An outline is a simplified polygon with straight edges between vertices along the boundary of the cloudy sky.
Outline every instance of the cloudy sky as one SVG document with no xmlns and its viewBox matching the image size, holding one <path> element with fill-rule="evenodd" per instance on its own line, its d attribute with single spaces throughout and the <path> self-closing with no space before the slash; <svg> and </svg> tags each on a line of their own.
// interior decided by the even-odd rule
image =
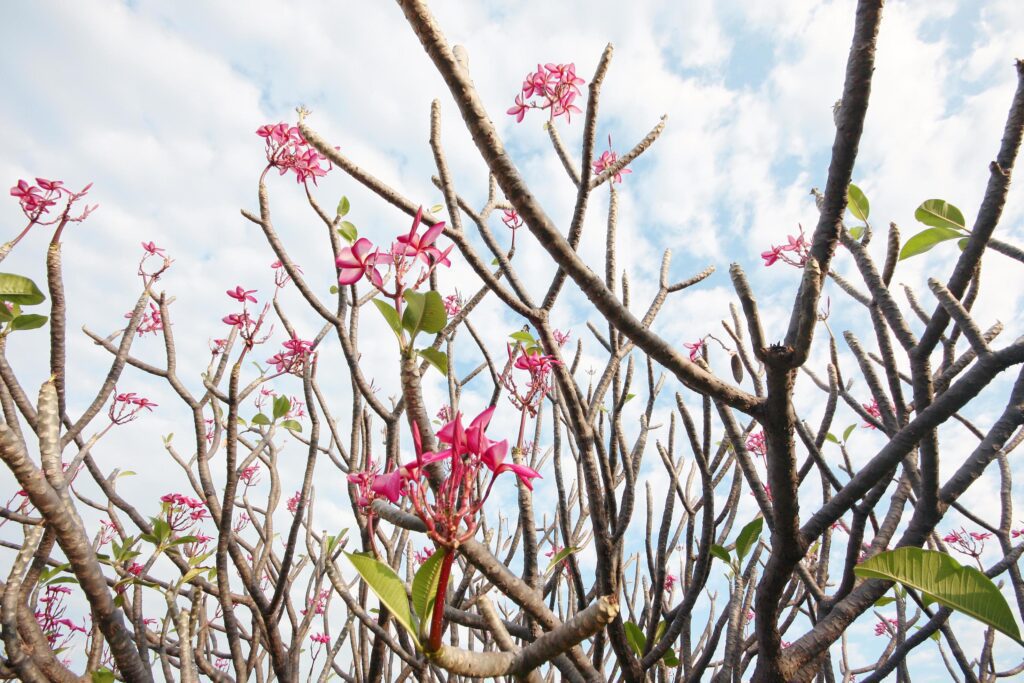
<svg viewBox="0 0 1024 683">
<path fill-rule="evenodd" d="M 233 309 L 223 290 L 240 285 L 270 294 L 272 253 L 238 209 L 255 209 L 256 182 L 264 163 L 259 125 L 293 120 L 297 104 L 312 109 L 311 124 L 350 158 L 417 202 L 428 206 L 439 202 L 427 140 L 431 99 L 441 99 L 444 141 L 458 191 L 478 207 L 486 196 L 486 173 L 440 79 L 395 5 L 387 2 L 195 3 L 93 1 L 17 3 L 7 10 L 0 31 L 0 129 L 7 133 L 0 154 L 0 182 L 41 177 L 63 179 L 71 188 L 94 182 L 95 215 L 66 234 L 64 256 L 69 302 L 72 405 L 81 405 L 105 372 L 105 356 L 76 331 L 82 324 L 105 334 L 117 328 L 138 294 L 139 242 L 152 240 L 176 259 L 162 285 L 177 298 L 173 308 L 178 345 L 196 391 L 210 340 L 225 333 L 220 318 Z M 614 43 L 615 55 L 604 88 L 597 139 L 622 153 L 667 114 L 667 128 L 656 145 L 635 164 L 620 191 L 620 264 L 632 272 L 636 300 L 644 302 L 663 249 L 673 249 L 673 277 L 680 280 L 714 263 L 719 271 L 699 288 L 676 300 L 658 329 L 671 340 L 690 341 L 716 328 L 730 298 L 726 265 L 733 260 L 745 266 L 763 305 L 769 337 L 780 337 L 798 274 L 784 267 L 762 268 L 759 252 L 817 221 L 809 188 L 823 185 L 833 136 L 832 105 L 839 96 L 852 26 L 853 2 L 821 0 L 620 2 L 450 2 L 430 3 L 450 41 L 467 47 L 472 75 L 503 139 L 552 217 L 566 224 L 574 196 L 536 113 L 519 125 L 506 114 L 525 74 L 541 62 L 572 62 L 588 82 L 605 44 Z M 970 221 L 978 206 L 1015 84 L 1013 58 L 1024 56 L 1024 16 L 1017 1 L 917 0 L 888 3 L 881 32 L 872 100 L 854 179 L 870 198 L 872 224 L 898 223 L 906 236 L 915 232 L 913 211 L 925 198 L 943 198 L 959 206 Z M 168 390 L 138 374 L 127 380 L 168 408 L 124 429 L 102 464 L 139 470 L 137 502 L 168 487 L 157 434 L 187 430 Z M 292 177 L 271 177 L 269 185 L 277 230 L 320 292 L 330 287 L 331 257 Z M 315 192 L 328 207 L 347 194 L 360 234 L 386 242 L 407 224 L 406 218 L 335 170 Z M 995 254 L 984 261 L 988 287 L 975 310 L 983 327 L 1002 319 L 1009 338 L 1021 334 L 1020 299 L 1019 272 Z M 44 331 L 16 335 L 7 354 L 29 387 L 45 377 Z M 900 267 L 896 279 L 921 289 L 926 276 L 950 265 L 956 247 L 945 245 Z M 3 267 L 40 280 L 47 236 L 40 232 L 28 237 Z M 526 240 L 517 259 L 524 278 L 540 287 L 552 271 L 539 247 Z M 581 251 L 595 268 L 601 266 L 603 201 L 595 201 Z M 562 326 L 585 338 L 585 321 L 598 319 L 580 299 L 569 296 L 558 310 Z M 1024 198 L 1012 192 L 999 233 L 1004 240 L 1024 242 Z M 0 203 L 0 224 L 13 237 L 23 224 L 16 201 Z M 441 289 L 473 291 L 472 273 L 457 262 Z M 512 331 L 522 322 L 489 308 L 480 312 L 481 324 Z M 385 369 L 395 349 L 367 344 L 365 365 Z M 572 150 L 579 142 L 578 120 L 558 128 Z M 139 355 L 158 360 L 159 342 L 150 338 L 139 343 Z M 317 328 L 313 316 L 296 313 L 301 334 L 311 337 Z M 835 298 L 833 326 L 855 325 Z M 343 525 L 346 505 L 341 501 L 323 512 Z M 381 371 L 378 382 L 387 390 L 394 383 Z"/>
</svg>

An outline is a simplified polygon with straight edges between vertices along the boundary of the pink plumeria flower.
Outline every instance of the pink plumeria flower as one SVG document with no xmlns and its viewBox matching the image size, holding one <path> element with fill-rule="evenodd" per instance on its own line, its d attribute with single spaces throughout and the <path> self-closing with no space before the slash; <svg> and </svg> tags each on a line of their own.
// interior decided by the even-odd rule
<svg viewBox="0 0 1024 683">
<path fill-rule="evenodd" d="M 441 234 L 445 226 L 445 222 L 441 221 L 428 228 L 421 236 L 417 234 L 422 218 L 423 208 L 419 206 L 410 230 L 408 234 L 398 236 L 397 241 L 404 249 L 404 255 L 416 257 L 423 261 L 428 267 L 436 264 L 450 266 L 451 263 L 447 256 L 455 246 L 453 245 L 443 252 L 433 245 L 436 240 Z"/>
<path fill-rule="evenodd" d="M 761 258 L 764 259 L 764 264 L 766 267 L 774 265 L 779 259 L 783 250 L 782 246 L 772 246 L 769 250 L 761 253 Z"/>
<path fill-rule="evenodd" d="M 689 359 L 691 362 L 695 362 L 701 357 L 701 353 L 705 343 L 703 337 L 694 342 L 690 343 L 683 342 L 683 346 L 689 350 Z"/>
<path fill-rule="evenodd" d="M 611 149 L 612 143 L 610 134 L 608 138 L 609 147 L 607 151 L 603 152 L 599 158 L 593 162 L 593 169 L 595 174 L 600 174 L 612 167 L 618 162 L 617 154 Z M 631 174 L 631 169 L 623 168 L 617 171 L 612 178 L 612 183 L 621 183 L 623 174 Z"/>
<path fill-rule="evenodd" d="M 154 242 L 150 241 L 151 242 L 142 242 L 141 245 L 146 252 L 151 255 L 158 255 L 163 256 L 165 250 L 156 246 Z"/>
<path fill-rule="evenodd" d="M 338 281 L 340 285 L 351 285 L 367 274 L 373 284 L 379 288 L 383 287 L 383 281 L 379 273 L 374 267 L 378 255 L 372 243 L 367 238 L 360 238 L 350 247 L 342 247 L 336 259 L 336 265 L 339 270 Z"/>
<path fill-rule="evenodd" d="M 249 302 L 256 303 L 257 299 L 252 295 L 258 290 L 245 290 L 242 286 L 238 286 L 233 290 L 227 290 L 226 292 L 228 296 L 242 303 Z"/>
</svg>

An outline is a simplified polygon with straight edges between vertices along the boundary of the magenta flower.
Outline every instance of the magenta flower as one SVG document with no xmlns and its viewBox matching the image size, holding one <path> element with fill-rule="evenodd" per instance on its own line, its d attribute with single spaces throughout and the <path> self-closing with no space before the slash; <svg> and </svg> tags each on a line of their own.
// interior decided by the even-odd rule
<svg viewBox="0 0 1024 683">
<path fill-rule="evenodd" d="M 514 365 L 517 369 L 526 370 L 532 373 L 546 373 L 553 366 L 561 363 L 555 356 L 542 354 L 539 350 L 529 352 L 525 351 L 516 358 Z"/>
<path fill-rule="evenodd" d="M 256 303 L 257 299 L 251 295 L 258 290 L 245 290 L 242 286 L 238 286 L 233 290 L 227 290 L 226 292 L 228 296 L 242 303 L 249 302 Z"/>
<path fill-rule="evenodd" d="M 665 578 L 664 587 L 665 591 L 672 592 L 674 589 L 675 584 L 678 580 L 678 577 L 673 574 L 667 574 Z"/>
<path fill-rule="evenodd" d="M 745 446 L 748 451 L 764 458 L 766 454 L 766 439 L 764 431 L 762 430 L 757 432 L 750 434 L 746 442 Z"/>
<path fill-rule="evenodd" d="M 373 284 L 379 288 L 383 286 L 383 282 L 381 276 L 373 266 L 376 262 L 378 254 L 371 242 L 365 238 L 360 238 L 350 247 L 343 247 L 335 261 L 339 271 L 338 282 L 342 285 L 351 285 L 358 281 L 364 274 L 368 274 Z"/>
<path fill-rule="evenodd" d="M 873 399 L 870 403 L 863 403 L 862 406 L 868 414 L 877 420 L 881 421 L 881 412 L 876 400 Z M 862 426 L 872 429 L 878 429 L 875 425 L 869 422 L 865 422 Z"/>
<path fill-rule="evenodd" d="M 221 321 L 229 325 L 240 328 L 245 328 L 251 320 L 246 312 L 241 314 L 231 314 L 223 318 Z"/>
<path fill-rule="evenodd" d="M 163 256 L 165 250 L 156 246 L 154 242 L 150 241 L 151 242 L 142 242 L 141 245 L 146 252 L 151 255 L 158 255 Z"/>
<path fill-rule="evenodd" d="M 326 645 L 330 643 L 330 637 L 325 633 L 315 633 L 310 636 L 310 640 L 321 645 Z"/>
<path fill-rule="evenodd" d="M 599 158 L 593 162 L 593 169 L 595 174 L 600 174 L 612 167 L 618 162 L 617 154 L 611 150 L 612 141 L 610 134 L 608 138 L 609 147 L 607 151 L 603 152 Z M 631 173 L 631 169 L 623 168 L 615 173 L 612 179 L 613 182 L 622 183 L 622 175 Z"/>
<path fill-rule="evenodd" d="M 781 256 L 783 249 L 781 246 L 772 246 L 769 251 L 762 252 L 761 257 L 765 262 L 764 264 L 766 267 L 771 266 L 778 261 Z"/>
<path fill-rule="evenodd" d="M 571 331 L 562 332 L 562 331 L 555 329 L 552 333 L 553 337 L 555 341 L 559 347 L 564 347 L 570 339 L 571 335 Z"/>
<path fill-rule="evenodd" d="M 455 245 L 450 245 L 447 250 L 442 252 L 433 245 L 438 236 L 443 232 L 445 225 L 443 221 L 434 224 L 422 235 L 416 235 L 421 222 L 423 208 L 419 207 L 415 216 L 409 234 L 396 237 L 398 242 L 404 247 L 404 255 L 416 257 L 423 261 L 428 267 L 436 264 L 450 266 L 451 264 L 447 256 Z"/>
<path fill-rule="evenodd" d="M 293 514 L 297 511 L 298 505 L 301 499 L 301 491 L 296 491 L 293 496 L 288 499 L 286 503 L 287 510 Z"/>
<path fill-rule="evenodd" d="M 526 112 L 530 107 L 523 101 L 523 95 L 521 94 L 515 96 L 515 105 L 507 110 L 507 114 L 516 116 L 516 122 L 519 123 L 524 119 Z"/>
<path fill-rule="evenodd" d="M 701 338 L 692 343 L 683 343 L 683 346 L 690 351 L 689 358 L 690 362 L 696 362 L 700 356 L 705 343 L 703 338 Z"/>
<path fill-rule="evenodd" d="M 576 76 L 574 64 L 555 64 L 549 63 L 543 66 L 538 64 L 536 71 L 527 74 L 519 94 L 516 95 L 514 106 L 507 110 L 507 114 L 516 117 L 517 123 L 523 120 L 528 109 L 549 110 L 549 121 L 563 114 L 569 122 L 572 112 L 578 113 L 582 111 L 572 103 L 581 93 L 579 86 L 585 82 Z M 532 101 L 534 97 L 539 101 Z"/>
<path fill-rule="evenodd" d="M 503 210 L 502 222 L 510 229 L 514 231 L 523 225 L 524 221 L 514 209 L 512 210 Z"/>
<path fill-rule="evenodd" d="M 370 487 L 372 491 L 386 498 L 392 503 L 396 503 L 403 494 L 404 488 L 404 477 L 401 469 L 397 469 L 389 473 L 381 475 L 377 475 Z"/>
<path fill-rule="evenodd" d="M 270 124 L 260 127 L 255 133 L 265 139 L 268 168 L 277 168 L 282 176 L 289 171 L 295 172 L 297 183 L 305 183 L 312 179 L 315 185 L 317 178 L 322 177 L 332 168 L 329 162 L 325 169 L 321 164 L 328 159 L 315 150 L 304 138 L 298 128 L 282 122 L 277 124 Z"/>
</svg>

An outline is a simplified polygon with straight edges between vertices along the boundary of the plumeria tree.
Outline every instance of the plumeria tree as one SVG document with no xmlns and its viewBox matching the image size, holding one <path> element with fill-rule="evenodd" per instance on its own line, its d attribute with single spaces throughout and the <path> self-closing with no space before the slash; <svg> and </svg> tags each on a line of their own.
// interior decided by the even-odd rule
<svg viewBox="0 0 1024 683">
<path fill-rule="evenodd" d="M 159 288 L 174 260 L 152 240 L 141 243 L 138 296 L 121 329 L 84 333 L 110 356 L 106 378 L 80 411 L 69 405 L 68 324 L 76 293 L 63 290 L 62 233 L 97 208 L 59 181 L 18 179 L 11 192 L 27 223 L 0 251 L 0 261 L 31 231 L 51 234 L 44 288 L 18 274 L 0 274 L 0 457 L 18 483 L 0 510 L 6 561 L 0 598 L 1 676 L 28 681 L 468 680 L 793 681 L 910 680 L 909 654 L 935 647 L 952 680 L 990 681 L 1024 672 L 1017 614 L 1024 612 L 1023 529 L 1014 509 L 1012 454 L 1024 439 L 1024 338 L 1005 342 L 1000 323 L 974 319 L 985 254 L 1024 263 L 1024 252 L 995 236 L 1024 129 L 1024 62 L 1016 62 L 1018 81 L 986 189 L 972 225 L 948 202 L 926 199 L 915 212 L 922 228 L 907 240 L 893 223 L 878 240 L 867 197 L 852 180 L 871 84 L 882 0 L 859 1 L 830 164 L 812 228 L 796 227 L 785 245 L 765 245 L 762 263 L 794 297 L 784 338 L 767 338 L 755 294 L 740 263 L 728 267 L 736 299 L 722 314 L 722 328 L 671 341 L 659 332 L 659 315 L 711 275 L 714 267 L 675 281 L 666 251 L 651 299 L 637 303 L 620 263 L 617 184 L 642 181 L 628 166 L 658 141 L 665 118 L 626 152 L 597 151 L 600 93 L 614 53 L 608 45 L 588 83 L 571 63 L 537 64 L 500 117 L 541 118 L 576 204 L 566 225 L 556 223 L 526 184 L 480 100 L 465 49 L 450 45 L 422 0 L 398 0 L 410 25 L 443 79 L 487 169 L 485 203 L 477 208 L 455 187 L 440 137 L 441 103 L 429 107 L 436 186 L 444 201 L 428 209 L 374 176 L 316 131 L 309 113 L 258 128 L 267 164 L 254 170 L 259 204 L 241 212 L 265 237 L 274 285 L 270 292 L 236 283 L 223 293 L 224 315 L 200 377 L 181 376 L 171 296 Z M 144 501 L 96 457 L 110 431 L 168 409 L 130 389 L 143 376 L 166 384 L 188 421 L 162 441 L 164 463 L 179 470 L 189 486 Z M 294 263 L 288 247 L 311 236 L 276 231 L 273 210 L 279 196 L 298 192 L 307 203 L 334 280 L 324 284 Z M 357 230 L 348 198 L 326 204 L 317 179 L 341 173 L 394 208 L 394 224 Z M 925 295 L 891 285 L 901 262 L 952 241 L 947 272 L 936 273 Z M 22 358 L 8 356 L 8 336 L 49 334 L 49 377 L 35 393 Z M 608 193 L 603 263 L 588 263 L 577 253 L 596 193 Z M 539 242 L 557 268 L 549 282 L 528 280 L 516 252 L 526 239 Z M 587 328 L 569 331 L 553 313 L 574 288 L 593 306 Z M 999 492 L 999 518 L 988 519 L 962 504 L 965 492 L 982 484 Z M 523 322 L 510 331 L 479 326 L 487 307 L 500 307 Z M 473 269 L 476 290 L 455 291 L 448 270 L 458 261 Z M 350 510 L 350 528 L 326 528 L 322 501 Z M 951 618 L 978 625 L 985 635 L 977 648 L 951 627 Z M 840 305 L 861 322 L 849 331 L 834 331 L 829 313 Z M 161 358 L 144 357 L 135 342 L 148 334 L 163 340 Z M 848 644 L 858 623 L 874 634 L 877 652 Z M 582 149 L 571 152 L 557 131 L 582 124 Z M 351 391 L 335 395 L 320 381 L 342 373 Z M 370 344 L 392 360 L 373 366 L 363 356 Z M 386 378 L 401 390 L 386 400 L 377 386 Z M 302 315 L 315 316 L 317 331 L 300 334 Z M 859 282 L 836 272 L 841 261 L 851 263 Z M 288 310 L 286 289 L 308 310 Z"/>
</svg>

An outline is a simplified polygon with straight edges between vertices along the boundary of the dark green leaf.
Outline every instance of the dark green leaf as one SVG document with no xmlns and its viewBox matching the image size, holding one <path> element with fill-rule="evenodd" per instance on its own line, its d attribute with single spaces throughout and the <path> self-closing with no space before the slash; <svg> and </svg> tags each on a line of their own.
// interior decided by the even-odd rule
<svg viewBox="0 0 1024 683">
<path fill-rule="evenodd" d="M 301 423 L 296 420 L 292 419 L 289 419 L 282 421 L 281 426 L 284 428 L 294 432 L 302 433 L 302 427 Z"/>
<path fill-rule="evenodd" d="M 925 230 L 913 236 L 904 244 L 899 256 L 899 260 L 903 260 L 924 253 L 928 251 L 936 245 L 944 241 L 961 238 L 963 233 L 953 229 L 944 227 L 934 227 Z"/>
<path fill-rule="evenodd" d="M 418 635 L 414 626 L 409 604 L 403 583 L 390 567 L 366 555 L 351 553 L 345 553 L 352 564 L 380 600 L 383 605 L 387 607 L 395 618 L 410 634 L 415 642 L 419 645 Z"/>
<path fill-rule="evenodd" d="M 875 607 L 884 607 L 896 601 L 894 597 L 883 596 L 877 600 L 874 604 Z"/>
<path fill-rule="evenodd" d="M 264 413 L 259 413 L 252 418 L 251 423 L 255 425 L 262 425 L 266 426 L 271 424 L 271 420 Z"/>
<path fill-rule="evenodd" d="M 743 527 L 736 540 L 736 553 L 738 560 L 742 562 L 743 559 L 753 547 L 761 535 L 764 521 L 762 517 L 758 517 Z"/>
<path fill-rule="evenodd" d="M 918 590 L 940 604 L 963 613 L 1001 632 L 1022 644 L 1020 631 L 1007 602 L 997 586 L 990 579 L 973 567 L 963 566 L 948 554 L 914 547 L 903 547 L 895 550 L 882 552 L 855 567 L 855 574 L 862 578 L 872 578 L 895 581 Z"/>
<path fill-rule="evenodd" d="M 0 273 L 0 301 L 7 301 L 22 305 L 35 305 L 43 302 L 45 297 L 32 280 L 22 276 L 6 273 Z"/>
<path fill-rule="evenodd" d="M 355 225 L 348 221 L 342 221 L 338 229 L 338 232 L 341 237 L 351 244 L 358 239 L 358 231 Z"/>
<path fill-rule="evenodd" d="M 338 217 L 343 217 L 349 213 L 350 207 L 350 202 L 346 196 L 342 196 L 337 206 L 336 213 Z"/>
<path fill-rule="evenodd" d="M 430 621 L 431 613 L 436 600 L 436 596 L 440 576 L 441 566 L 447 551 L 443 548 L 437 548 L 433 554 L 420 566 L 413 579 L 411 593 L 414 612 L 418 617 L 423 630 Z"/>
<path fill-rule="evenodd" d="M 389 326 L 393 331 L 397 337 L 401 338 L 402 324 L 394 307 L 382 300 L 373 298 L 372 302 L 380 312 Z"/>
<path fill-rule="evenodd" d="M 868 200 L 862 191 L 855 185 L 851 183 L 848 188 L 847 198 L 848 204 L 848 208 L 853 216 L 862 221 L 867 221 L 870 209 Z"/>
<path fill-rule="evenodd" d="M 403 297 L 406 303 L 401 322 L 403 328 L 413 337 L 419 332 L 425 309 L 425 295 L 411 290 L 407 290 Z"/>
<path fill-rule="evenodd" d="M 417 351 L 418 355 L 427 360 L 433 366 L 439 370 L 446 378 L 448 374 L 448 358 L 445 352 L 429 347 Z"/>
<path fill-rule="evenodd" d="M 728 564 L 731 564 L 731 558 L 727 549 L 719 544 L 712 544 L 710 551 L 713 556 L 718 558 Z"/>
<path fill-rule="evenodd" d="M 9 310 L 6 304 L 0 303 L 0 322 L 8 322 L 16 318 L 14 313 L 10 308 Z"/>
<path fill-rule="evenodd" d="M 943 200 L 937 199 L 930 199 L 922 203 L 915 212 L 915 219 L 924 224 L 929 226 L 948 229 L 962 232 L 966 230 L 966 223 L 963 215 L 959 209 Z"/>
<path fill-rule="evenodd" d="M 640 627 L 631 622 L 626 622 L 624 625 L 627 641 L 630 647 L 638 657 L 642 656 L 646 645 L 646 638 Z"/>
<path fill-rule="evenodd" d="M 289 411 L 291 407 L 289 399 L 285 396 L 277 396 L 273 402 L 273 418 L 276 420 L 286 415 Z"/>
</svg>

